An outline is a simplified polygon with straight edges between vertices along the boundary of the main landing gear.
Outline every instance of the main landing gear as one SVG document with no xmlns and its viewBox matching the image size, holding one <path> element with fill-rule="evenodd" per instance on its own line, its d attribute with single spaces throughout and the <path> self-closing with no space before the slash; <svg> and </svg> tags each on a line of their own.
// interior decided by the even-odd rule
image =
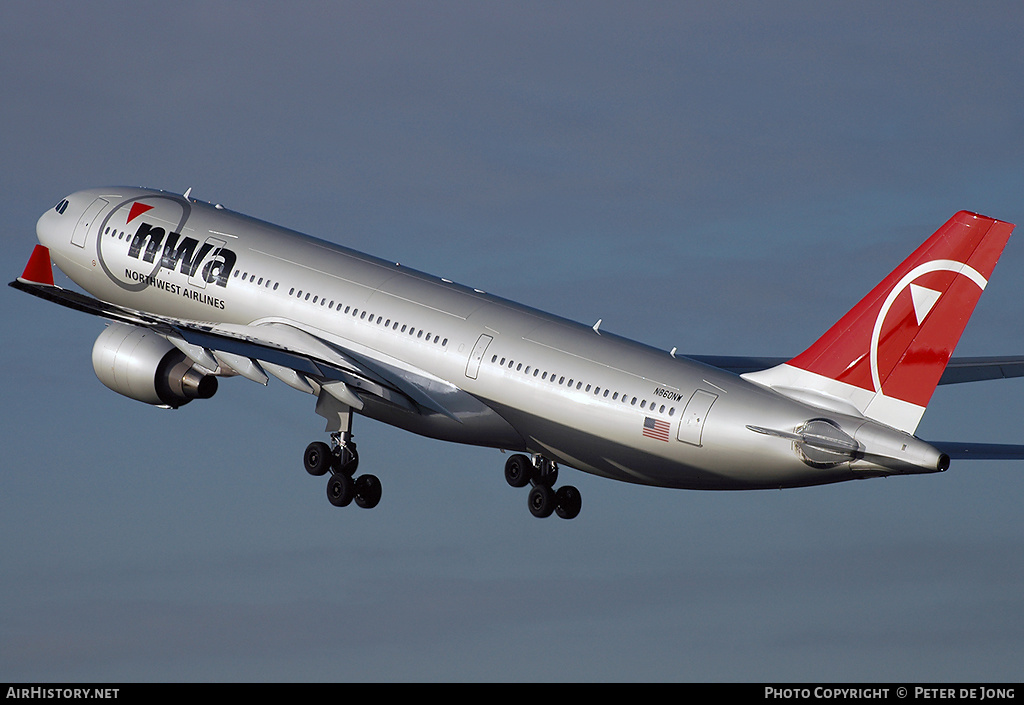
<svg viewBox="0 0 1024 705">
<path fill-rule="evenodd" d="M 331 445 L 321 442 L 314 442 L 307 446 L 304 456 L 304 466 L 311 475 L 320 476 L 331 473 L 327 486 L 327 497 L 331 504 L 338 507 L 348 506 L 354 499 L 357 506 L 368 509 L 377 506 L 381 497 L 381 484 L 377 477 L 370 474 L 354 477 L 359 461 L 352 433 L 353 409 L 349 402 L 358 404 L 357 409 L 362 407 L 362 401 L 357 397 L 341 382 L 322 385 L 317 401 L 316 413 L 329 421 L 325 430 L 331 434 Z"/>
<path fill-rule="evenodd" d="M 522 454 L 513 454 L 507 461 L 505 467 L 505 478 L 510 486 L 518 488 L 532 485 L 528 498 L 529 511 L 536 517 L 545 518 L 554 513 L 564 519 L 573 519 L 579 514 L 581 507 L 581 496 L 578 490 L 570 485 L 563 486 L 556 491 L 552 488 L 557 480 L 558 469 L 556 463 L 537 454 L 532 458 Z"/>
<path fill-rule="evenodd" d="M 315 476 L 321 476 L 331 472 L 327 485 L 327 496 L 332 505 L 339 507 L 347 506 L 354 500 L 357 506 L 368 509 L 377 506 L 381 497 L 381 484 L 376 476 L 369 474 L 354 477 L 358 464 L 358 454 L 350 433 L 332 432 L 332 445 L 322 442 L 309 443 L 304 454 L 304 466 L 308 473 Z"/>
</svg>

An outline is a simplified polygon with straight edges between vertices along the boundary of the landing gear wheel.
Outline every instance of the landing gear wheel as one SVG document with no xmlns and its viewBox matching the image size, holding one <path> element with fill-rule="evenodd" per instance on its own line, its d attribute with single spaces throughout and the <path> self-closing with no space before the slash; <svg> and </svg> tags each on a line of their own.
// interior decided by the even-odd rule
<svg viewBox="0 0 1024 705">
<path fill-rule="evenodd" d="M 507 459 L 505 466 L 505 479 L 510 486 L 517 488 L 525 487 L 529 482 L 534 473 L 534 469 L 530 460 L 527 456 L 520 454 L 514 454 Z"/>
<path fill-rule="evenodd" d="M 351 502 L 355 494 L 355 483 L 350 476 L 342 473 L 336 473 L 332 475 L 327 484 L 327 495 L 331 504 L 337 507 L 345 507 Z"/>
<path fill-rule="evenodd" d="M 528 498 L 528 504 L 530 512 L 536 517 L 543 518 L 550 516 L 556 507 L 555 493 L 551 488 L 545 485 L 538 484 L 531 489 Z"/>
<path fill-rule="evenodd" d="M 381 485 L 377 477 L 371 474 L 365 474 L 356 479 L 354 485 L 354 490 L 355 494 L 354 499 L 357 506 L 367 509 L 374 508 L 378 504 L 381 497 Z"/>
<path fill-rule="evenodd" d="M 578 490 L 572 486 L 567 485 L 562 487 L 556 492 L 555 497 L 556 506 L 555 511 L 560 518 L 567 519 L 573 519 L 578 515 L 581 509 L 581 496 Z"/>
<path fill-rule="evenodd" d="M 330 468 L 333 458 L 330 446 L 322 442 L 313 442 L 308 445 L 304 454 L 304 465 L 306 470 L 310 475 L 317 476 L 321 476 L 327 473 Z"/>
</svg>

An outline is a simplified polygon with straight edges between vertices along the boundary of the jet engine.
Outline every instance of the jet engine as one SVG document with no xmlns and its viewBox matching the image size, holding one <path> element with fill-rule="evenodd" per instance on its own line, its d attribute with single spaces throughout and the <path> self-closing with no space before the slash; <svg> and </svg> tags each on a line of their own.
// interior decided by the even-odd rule
<svg viewBox="0 0 1024 705">
<path fill-rule="evenodd" d="M 94 345 L 92 356 L 94 371 L 101 382 L 113 391 L 133 399 L 165 408 L 177 408 L 194 399 L 206 399 L 212 397 L 218 388 L 217 377 L 201 371 L 177 348 L 163 337 L 148 329 L 112 322 L 97 339 Z"/>
</svg>

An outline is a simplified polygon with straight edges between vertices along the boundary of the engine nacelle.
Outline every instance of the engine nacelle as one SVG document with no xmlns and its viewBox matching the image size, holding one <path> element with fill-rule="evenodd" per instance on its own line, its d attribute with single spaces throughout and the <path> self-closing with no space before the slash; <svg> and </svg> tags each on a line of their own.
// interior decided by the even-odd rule
<svg viewBox="0 0 1024 705">
<path fill-rule="evenodd" d="M 199 372 L 189 358 L 166 339 L 148 329 L 112 322 L 97 339 L 94 345 L 92 356 L 94 371 L 101 382 L 113 391 L 133 399 L 157 406 L 177 408 L 193 399 L 204 399 L 212 397 L 218 388 L 217 377 Z"/>
</svg>

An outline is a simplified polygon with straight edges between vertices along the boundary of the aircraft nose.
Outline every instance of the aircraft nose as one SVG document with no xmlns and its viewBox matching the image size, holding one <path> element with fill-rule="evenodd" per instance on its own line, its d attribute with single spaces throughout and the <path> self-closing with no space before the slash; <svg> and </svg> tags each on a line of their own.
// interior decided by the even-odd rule
<svg viewBox="0 0 1024 705">
<path fill-rule="evenodd" d="M 63 237 L 62 233 L 66 234 L 69 229 L 68 223 L 74 218 L 74 214 L 69 212 L 70 199 L 65 198 L 41 215 L 36 224 L 36 230 L 37 238 L 41 244 L 51 249 L 56 248 L 64 240 L 69 240 L 71 236 Z"/>
</svg>

